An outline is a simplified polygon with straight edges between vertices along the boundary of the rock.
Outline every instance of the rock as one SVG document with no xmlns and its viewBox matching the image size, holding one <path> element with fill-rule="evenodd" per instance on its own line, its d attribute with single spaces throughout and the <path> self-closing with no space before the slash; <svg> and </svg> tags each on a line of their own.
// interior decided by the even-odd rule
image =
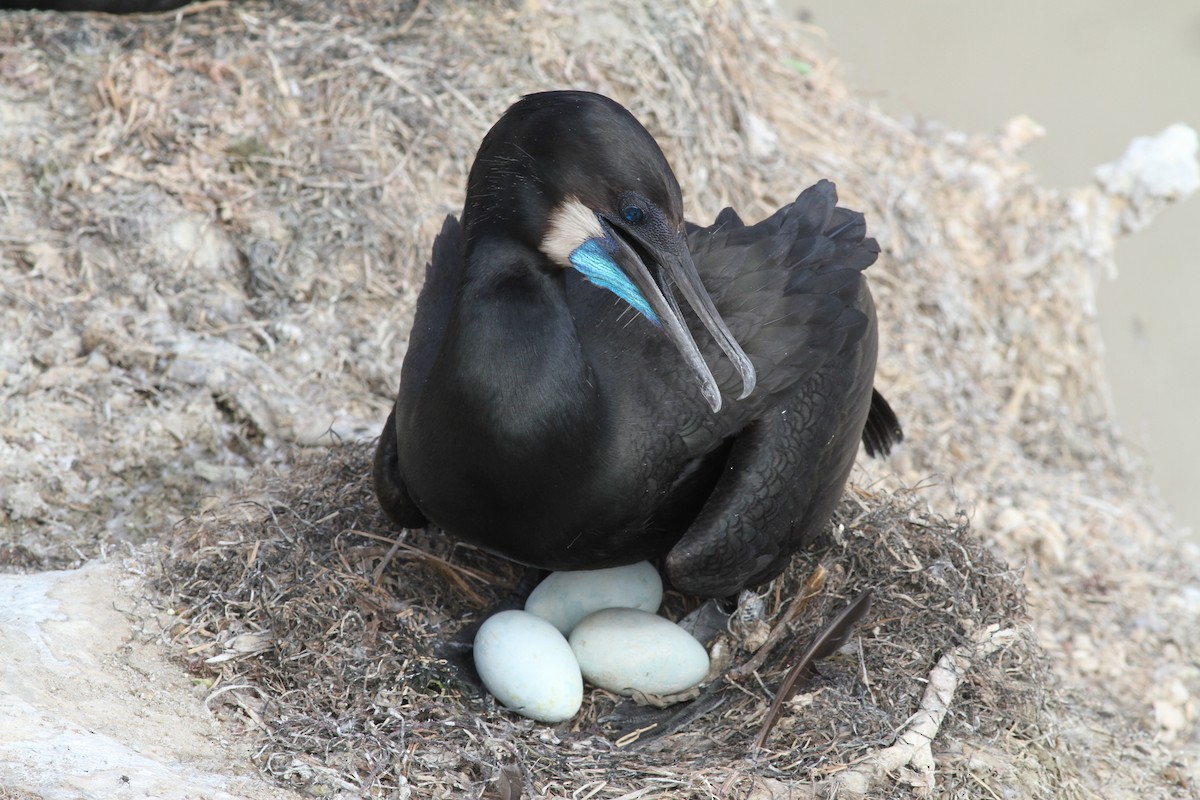
<svg viewBox="0 0 1200 800">
<path fill-rule="evenodd" d="M 52 800 L 129 800 L 152 797 L 168 800 L 203 797 L 213 800 L 295 800 L 301 796 L 283 787 L 270 785 L 251 773 L 249 750 L 229 743 L 230 733 L 209 711 L 193 680 L 158 646 L 160 622 L 139 598 L 147 592 L 138 579 L 115 565 L 92 562 L 78 570 L 0 576 L 0 717 L 0 796 Z"/>
</svg>

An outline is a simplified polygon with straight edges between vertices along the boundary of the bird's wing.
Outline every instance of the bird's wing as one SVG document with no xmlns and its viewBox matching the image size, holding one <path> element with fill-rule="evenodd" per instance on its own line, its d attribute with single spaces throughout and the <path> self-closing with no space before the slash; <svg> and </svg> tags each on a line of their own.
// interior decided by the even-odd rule
<svg viewBox="0 0 1200 800">
<path fill-rule="evenodd" d="M 753 362 L 758 374 L 757 402 L 769 404 L 771 395 L 792 390 L 829 361 L 854 348 L 869 329 L 869 320 L 861 305 L 862 271 L 875 261 L 880 249 L 874 239 L 866 238 L 863 214 L 838 207 L 834 184 L 822 180 L 769 218 L 747 227 L 731 209 L 724 209 L 711 227 L 689 226 L 689 246 L 698 270 L 724 319 Z M 736 395 L 740 381 L 731 364 L 712 346 L 703 346 L 723 391 Z"/>
<path fill-rule="evenodd" d="M 693 523 L 667 556 L 666 569 L 676 587 L 687 592 L 718 597 L 770 579 L 784 567 L 792 553 L 826 524 L 841 495 L 865 429 L 869 427 L 868 448 L 882 451 L 891 443 L 896 418 L 872 386 L 876 359 L 875 309 L 862 273 L 878 256 L 878 244 L 866 237 L 863 215 L 837 207 L 834 186 L 823 180 L 764 222 L 747 227 L 728 209 L 708 229 L 693 228 L 689 241 L 698 268 L 721 313 L 759 372 L 758 387 L 750 397 L 730 404 L 729 423 L 736 426 L 725 470 Z M 708 352 L 722 390 L 736 393 L 738 378 L 732 366 Z"/>
<path fill-rule="evenodd" d="M 760 414 L 733 437 L 725 468 L 697 516 L 666 558 L 666 570 L 674 586 L 682 592 L 707 596 L 726 596 L 769 580 L 785 567 L 790 557 L 826 525 L 841 496 L 856 455 L 871 395 L 874 352 L 848 369 L 816 372 L 793 394 Z M 871 370 L 859 368 L 868 361 Z"/>
<path fill-rule="evenodd" d="M 408 348 L 401 371 L 401 386 L 396 403 L 386 422 L 377 447 L 373 467 L 373 481 L 381 506 L 392 520 L 403 527 L 421 527 L 428 521 L 412 501 L 399 470 L 396 415 L 407 394 L 417 391 L 427 377 L 444 338 L 455 293 L 460 285 L 465 263 L 465 241 L 461 226 L 455 217 L 448 215 L 434 244 L 431 261 L 426 266 L 424 283 L 418 299 Z"/>
<path fill-rule="evenodd" d="M 452 215 L 448 215 L 439 234 L 434 241 L 431 260 L 426 266 L 424 282 L 416 306 L 410 339 L 401 374 L 401 393 L 424 382 L 438 353 L 448 325 L 455 296 L 461 285 L 465 266 L 465 238 L 459 221 Z"/>
</svg>

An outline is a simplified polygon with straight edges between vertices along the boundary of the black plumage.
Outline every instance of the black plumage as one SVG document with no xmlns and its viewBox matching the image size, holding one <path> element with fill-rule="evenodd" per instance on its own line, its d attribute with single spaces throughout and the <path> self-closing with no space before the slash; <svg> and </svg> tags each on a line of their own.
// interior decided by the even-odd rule
<svg viewBox="0 0 1200 800">
<path fill-rule="evenodd" d="M 835 187 L 823 180 L 766 220 L 748 227 L 728 208 L 707 228 L 684 223 L 679 185 L 653 138 L 622 106 L 602 96 L 581 92 L 550 92 L 527 96 L 510 108 L 484 139 L 470 174 L 462 222 L 448 216 L 433 247 L 397 395 L 376 454 L 373 478 L 381 504 L 395 523 L 411 528 L 433 522 L 452 534 L 523 563 L 549 569 L 589 569 L 664 557 L 667 575 L 678 590 L 717 597 L 769 580 L 828 520 L 844 488 L 861 437 L 870 453 L 883 454 L 902 436 L 895 415 L 873 387 L 877 346 L 875 310 L 862 272 L 879 254 L 860 214 L 837 207 Z"/>
</svg>

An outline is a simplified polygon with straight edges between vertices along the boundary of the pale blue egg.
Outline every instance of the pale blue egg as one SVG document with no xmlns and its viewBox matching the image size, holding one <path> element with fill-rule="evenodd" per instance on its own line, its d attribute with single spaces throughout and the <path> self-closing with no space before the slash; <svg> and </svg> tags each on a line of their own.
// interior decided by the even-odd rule
<svg viewBox="0 0 1200 800">
<path fill-rule="evenodd" d="M 541 582 L 529 596 L 525 604 L 525 610 L 549 621 L 564 635 L 569 635 L 576 624 L 591 613 L 608 608 L 635 608 L 654 613 L 661 603 L 663 594 L 662 580 L 657 570 L 648 561 L 632 565 L 594 570 L 554 572 Z"/>
<path fill-rule="evenodd" d="M 546 620 L 524 611 L 511 610 L 498 613 L 485 621 L 477 633 L 474 642 L 474 662 L 484 686 L 505 707 L 519 714 L 541 722 L 554 723 L 569 719 L 578 712 L 582 701 L 582 682 L 581 673 L 571 648 L 564 636 Z"/>
<path fill-rule="evenodd" d="M 671 621 L 642 610 L 627 608 L 611 608 L 593 613 L 578 623 L 570 635 L 570 645 L 584 677 L 591 684 L 625 695 L 638 691 L 649 694 L 668 695 L 684 691 L 698 685 L 709 672 L 709 657 L 704 647 L 682 628 Z"/>
</svg>

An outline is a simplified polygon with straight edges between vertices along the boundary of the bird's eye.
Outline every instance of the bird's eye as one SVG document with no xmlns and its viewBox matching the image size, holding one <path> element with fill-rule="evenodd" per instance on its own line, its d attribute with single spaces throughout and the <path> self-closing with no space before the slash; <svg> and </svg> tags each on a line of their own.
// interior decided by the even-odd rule
<svg viewBox="0 0 1200 800">
<path fill-rule="evenodd" d="M 622 211 L 622 215 L 625 221 L 631 224 L 638 224 L 644 219 L 644 212 L 640 207 L 633 205 L 628 205 Z"/>
</svg>

